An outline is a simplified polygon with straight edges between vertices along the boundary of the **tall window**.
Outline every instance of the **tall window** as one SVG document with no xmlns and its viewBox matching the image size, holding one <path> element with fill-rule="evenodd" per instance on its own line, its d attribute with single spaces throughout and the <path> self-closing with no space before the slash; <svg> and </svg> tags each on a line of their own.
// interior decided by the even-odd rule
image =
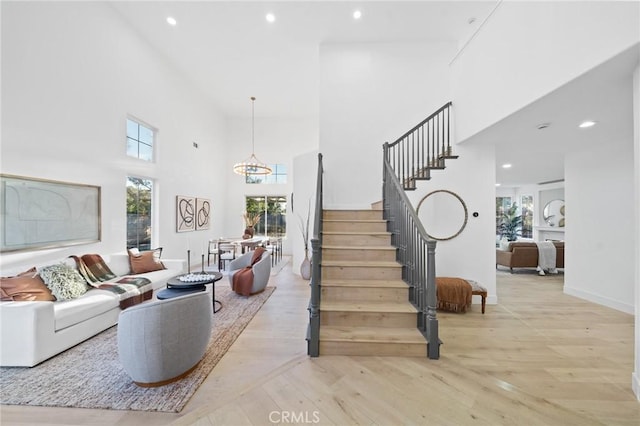
<svg viewBox="0 0 640 426">
<path fill-rule="evenodd" d="M 136 158 L 146 161 L 152 162 L 154 158 L 154 150 L 155 130 L 150 127 L 132 119 L 127 118 L 127 155 Z"/>
<path fill-rule="evenodd" d="M 126 191 L 127 201 L 127 248 L 137 248 L 141 250 L 149 250 L 151 247 L 151 234 L 152 228 L 151 224 L 153 180 L 134 177 L 127 177 Z"/>
<path fill-rule="evenodd" d="M 273 237 L 281 237 L 286 235 L 286 207 L 287 205 L 286 196 L 246 196 L 246 209 L 247 213 L 260 215 L 260 221 L 255 227 L 255 234 Z"/>
<path fill-rule="evenodd" d="M 522 238 L 533 238 L 533 195 L 521 195 L 521 204 L 522 226 Z"/>
<path fill-rule="evenodd" d="M 245 182 L 251 184 L 286 184 L 287 180 L 287 170 L 286 165 L 282 164 L 270 164 L 269 166 L 272 170 L 272 174 L 265 176 L 246 176 Z"/>
<path fill-rule="evenodd" d="M 502 220 L 502 216 L 508 211 L 511 206 L 511 197 L 496 197 L 496 235 L 501 235 L 500 228 L 500 224 Z"/>
</svg>

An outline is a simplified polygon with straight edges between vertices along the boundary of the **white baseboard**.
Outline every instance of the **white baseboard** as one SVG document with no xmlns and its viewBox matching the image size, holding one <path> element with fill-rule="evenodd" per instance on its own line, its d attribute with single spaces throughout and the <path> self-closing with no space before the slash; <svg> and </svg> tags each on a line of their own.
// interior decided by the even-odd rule
<svg viewBox="0 0 640 426">
<path fill-rule="evenodd" d="M 640 402 L 640 377 L 638 376 L 639 372 L 636 372 L 632 373 L 632 389 L 638 401 Z"/>
<path fill-rule="evenodd" d="M 574 288 L 568 287 L 565 284 L 564 289 L 564 293 L 573 296 L 592 302 L 633 315 L 635 314 L 635 310 L 634 306 L 627 303 L 620 302 L 606 297 L 582 290 Z"/>
</svg>

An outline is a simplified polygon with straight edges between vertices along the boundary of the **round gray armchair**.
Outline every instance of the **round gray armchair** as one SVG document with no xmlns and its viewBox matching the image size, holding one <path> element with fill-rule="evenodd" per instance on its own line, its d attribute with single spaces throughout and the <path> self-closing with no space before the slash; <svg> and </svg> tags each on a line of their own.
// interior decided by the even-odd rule
<svg viewBox="0 0 640 426">
<path fill-rule="evenodd" d="M 208 291 L 204 291 L 170 299 L 151 302 L 130 307 L 120 313 L 117 334 L 119 358 L 124 369 L 137 385 L 144 387 L 162 386 L 181 379 L 194 369 L 205 353 L 211 334 L 213 318 L 211 295 Z"/>
<path fill-rule="evenodd" d="M 246 295 L 254 294 L 264 290 L 269 280 L 271 271 L 271 254 L 263 248 L 258 248 L 254 251 L 250 251 L 232 261 L 229 266 L 229 272 L 228 276 L 231 287 L 236 293 Z M 248 275 L 250 275 L 248 286 L 244 292 L 238 288 L 238 283 L 235 279 L 236 274 L 241 274 L 248 269 L 251 271 Z"/>
</svg>

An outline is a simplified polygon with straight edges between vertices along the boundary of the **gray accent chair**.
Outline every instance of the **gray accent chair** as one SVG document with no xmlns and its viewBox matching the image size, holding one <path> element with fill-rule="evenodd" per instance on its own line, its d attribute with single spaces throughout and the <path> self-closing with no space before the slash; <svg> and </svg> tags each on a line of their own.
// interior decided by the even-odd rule
<svg viewBox="0 0 640 426">
<path fill-rule="evenodd" d="M 144 387 L 162 386 L 181 379 L 193 370 L 204 355 L 210 339 L 213 322 L 211 295 L 207 290 L 169 299 L 136 305 L 123 311 L 119 315 L 117 335 L 119 358 L 124 369 L 137 385 Z"/>
<path fill-rule="evenodd" d="M 267 285 L 271 271 L 271 254 L 267 251 L 265 251 L 257 263 L 253 265 L 252 269 L 254 276 L 251 294 L 254 294 L 263 291 Z M 229 282 L 232 289 L 233 287 L 233 276 L 236 272 L 249 266 L 251 262 L 253 254 L 253 251 L 249 251 L 231 262 L 229 265 Z"/>
</svg>

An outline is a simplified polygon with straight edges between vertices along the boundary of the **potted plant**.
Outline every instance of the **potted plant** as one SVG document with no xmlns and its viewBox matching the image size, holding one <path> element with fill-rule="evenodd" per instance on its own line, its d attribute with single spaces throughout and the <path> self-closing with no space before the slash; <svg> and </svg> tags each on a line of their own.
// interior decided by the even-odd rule
<svg viewBox="0 0 640 426">
<path fill-rule="evenodd" d="M 522 216 L 518 213 L 517 208 L 517 204 L 514 203 L 508 210 L 501 215 L 499 228 L 501 237 L 507 239 L 507 241 L 516 241 L 518 236 L 521 236 L 522 230 Z"/>
</svg>

